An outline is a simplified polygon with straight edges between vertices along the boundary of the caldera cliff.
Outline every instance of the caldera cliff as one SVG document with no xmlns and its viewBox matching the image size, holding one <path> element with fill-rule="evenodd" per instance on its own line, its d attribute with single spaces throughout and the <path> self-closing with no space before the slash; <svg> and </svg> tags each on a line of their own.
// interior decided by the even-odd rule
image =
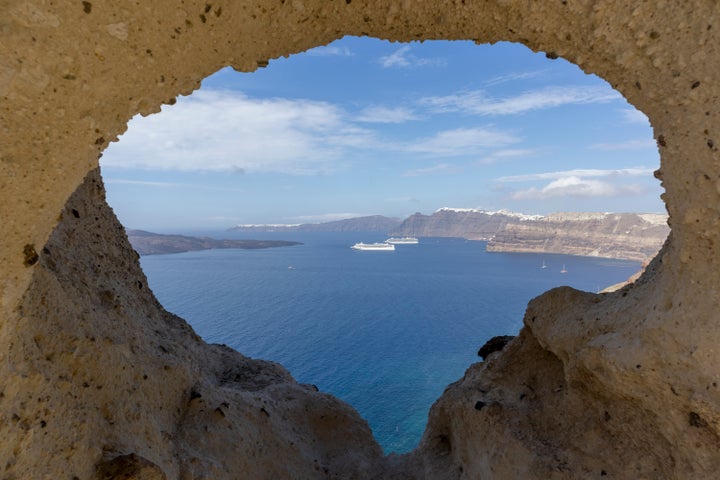
<svg viewBox="0 0 720 480">
<path fill-rule="evenodd" d="M 471 240 L 486 240 L 488 252 L 513 252 L 550 253 L 647 261 L 657 253 L 669 234 L 666 215 L 625 213 L 554 213 L 546 216 L 518 214 L 506 211 L 491 212 L 482 210 L 442 208 L 428 216 L 417 213 L 407 218 L 393 233 L 399 235 L 408 235 L 424 237 L 459 237 Z"/>
<path fill-rule="evenodd" d="M 491 238 L 486 247 L 489 252 L 501 252 L 558 253 L 564 254 L 647 261 L 656 255 L 669 233 L 666 216 L 654 214 L 555 213 L 536 220 L 508 223 Z"/>
</svg>

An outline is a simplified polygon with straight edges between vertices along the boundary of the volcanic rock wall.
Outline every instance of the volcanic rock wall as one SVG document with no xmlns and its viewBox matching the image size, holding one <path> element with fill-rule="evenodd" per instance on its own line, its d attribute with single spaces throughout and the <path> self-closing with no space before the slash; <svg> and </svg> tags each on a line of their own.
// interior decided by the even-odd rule
<svg viewBox="0 0 720 480">
<path fill-rule="evenodd" d="M 720 82 L 720 4 L 712 0 L 634 2 L 577 0 L 535 2 L 524 0 L 400 0 L 94 1 L 6 0 L 0 2 L 0 308 L 0 477 L 5 478 L 543 478 L 715 478 L 720 470 L 720 330 L 719 324 L 720 257 L 715 250 L 720 236 Z M 560 287 L 531 301 L 519 336 L 502 351 L 473 367 L 436 402 L 420 448 L 405 457 L 382 457 L 365 424 L 348 406 L 309 387 L 296 384 L 280 366 L 248 359 L 224 347 L 205 345 L 182 320 L 163 311 L 151 294 L 121 228 L 106 205 L 96 169 L 101 151 L 123 131 L 132 115 L 153 113 L 178 95 L 191 93 L 207 75 L 227 65 L 249 72 L 273 59 L 324 44 L 344 35 L 366 35 L 400 41 L 424 39 L 470 39 L 478 42 L 513 41 L 565 58 L 604 78 L 651 119 L 661 157 L 660 171 L 672 231 L 667 244 L 639 281 L 613 294 L 597 295 Z"/>
<path fill-rule="evenodd" d="M 515 252 L 554 253 L 645 261 L 654 257 L 658 252 L 669 232 L 665 217 L 661 215 L 644 214 L 578 213 L 554 213 L 541 219 L 522 222 L 507 223 L 487 244 L 487 250 L 493 252 Z"/>
</svg>

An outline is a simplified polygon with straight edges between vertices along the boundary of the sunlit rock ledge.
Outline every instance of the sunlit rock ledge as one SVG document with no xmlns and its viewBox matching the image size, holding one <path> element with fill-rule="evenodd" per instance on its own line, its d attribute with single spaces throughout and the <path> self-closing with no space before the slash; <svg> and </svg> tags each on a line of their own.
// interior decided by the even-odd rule
<svg viewBox="0 0 720 480">
<path fill-rule="evenodd" d="M 244 478 L 546 479 L 607 478 L 713 479 L 720 470 L 720 328 L 719 324 L 720 245 L 719 78 L 720 10 L 715 1 L 658 2 L 586 1 L 529 2 L 516 0 L 450 2 L 375 0 L 360 1 L 138 2 L 50 2 L 17 0 L 3 3 L 3 26 L 0 30 L 0 210 L 2 221 L 0 240 L 0 356 L 0 477 L 8 479 L 43 478 L 227 479 Z M 152 295 L 123 230 L 105 203 L 101 181 L 95 172 L 99 155 L 137 113 L 148 115 L 199 87 L 199 81 L 226 65 L 249 72 L 275 58 L 325 44 L 344 35 L 366 35 L 393 40 L 464 39 L 480 42 L 513 41 L 570 61 L 602 77 L 649 117 L 661 157 L 660 177 L 672 230 L 666 244 L 637 282 L 603 296 L 560 287 L 531 300 L 518 336 L 449 386 L 433 407 L 420 447 L 406 456 L 383 456 L 364 421 L 347 404 L 293 381 L 281 366 L 203 342 L 182 319 L 164 311 Z"/>
</svg>

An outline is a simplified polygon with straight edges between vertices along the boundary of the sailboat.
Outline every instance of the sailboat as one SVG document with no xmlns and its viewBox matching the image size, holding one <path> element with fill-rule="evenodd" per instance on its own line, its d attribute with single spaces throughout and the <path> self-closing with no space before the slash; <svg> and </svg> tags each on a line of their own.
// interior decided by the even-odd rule
<svg viewBox="0 0 720 480">
<path fill-rule="evenodd" d="M 560 273 L 568 273 L 567 269 L 565 268 L 565 264 L 563 264 L 563 268 L 561 269 Z"/>
<path fill-rule="evenodd" d="M 547 267 L 544 260 L 543 259 L 541 269 L 546 269 Z"/>
</svg>

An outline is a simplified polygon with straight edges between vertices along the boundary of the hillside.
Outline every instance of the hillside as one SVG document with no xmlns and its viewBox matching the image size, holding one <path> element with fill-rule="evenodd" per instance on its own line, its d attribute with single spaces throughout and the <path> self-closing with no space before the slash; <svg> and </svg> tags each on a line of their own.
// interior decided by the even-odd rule
<svg viewBox="0 0 720 480">
<path fill-rule="evenodd" d="M 133 248 L 141 255 L 164 254 L 213 249 L 227 249 L 231 248 L 246 249 L 255 249 L 299 245 L 300 242 L 271 240 L 219 240 L 208 237 L 194 237 L 179 235 L 168 235 L 158 234 L 141 230 L 127 230 L 128 238 Z"/>
<path fill-rule="evenodd" d="M 289 225 L 285 224 L 252 224 L 238 225 L 228 230 L 234 231 L 257 232 L 282 231 L 315 232 L 381 232 L 385 233 L 397 228 L 400 224 L 402 220 L 395 218 L 391 218 L 379 215 L 368 216 L 321 223 L 293 224 Z"/>
<path fill-rule="evenodd" d="M 529 216 L 503 211 L 491 212 L 473 209 L 461 209 L 441 208 L 431 215 L 425 215 L 418 213 L 410 216 L 396 229 L 391 234 L 396 235 L 422 237 L 458 237 L 473 240 L 488 240 L 492 238 L 508 224 L 535 218 L 541 218 L 537 216 Z"/>
</svg>

